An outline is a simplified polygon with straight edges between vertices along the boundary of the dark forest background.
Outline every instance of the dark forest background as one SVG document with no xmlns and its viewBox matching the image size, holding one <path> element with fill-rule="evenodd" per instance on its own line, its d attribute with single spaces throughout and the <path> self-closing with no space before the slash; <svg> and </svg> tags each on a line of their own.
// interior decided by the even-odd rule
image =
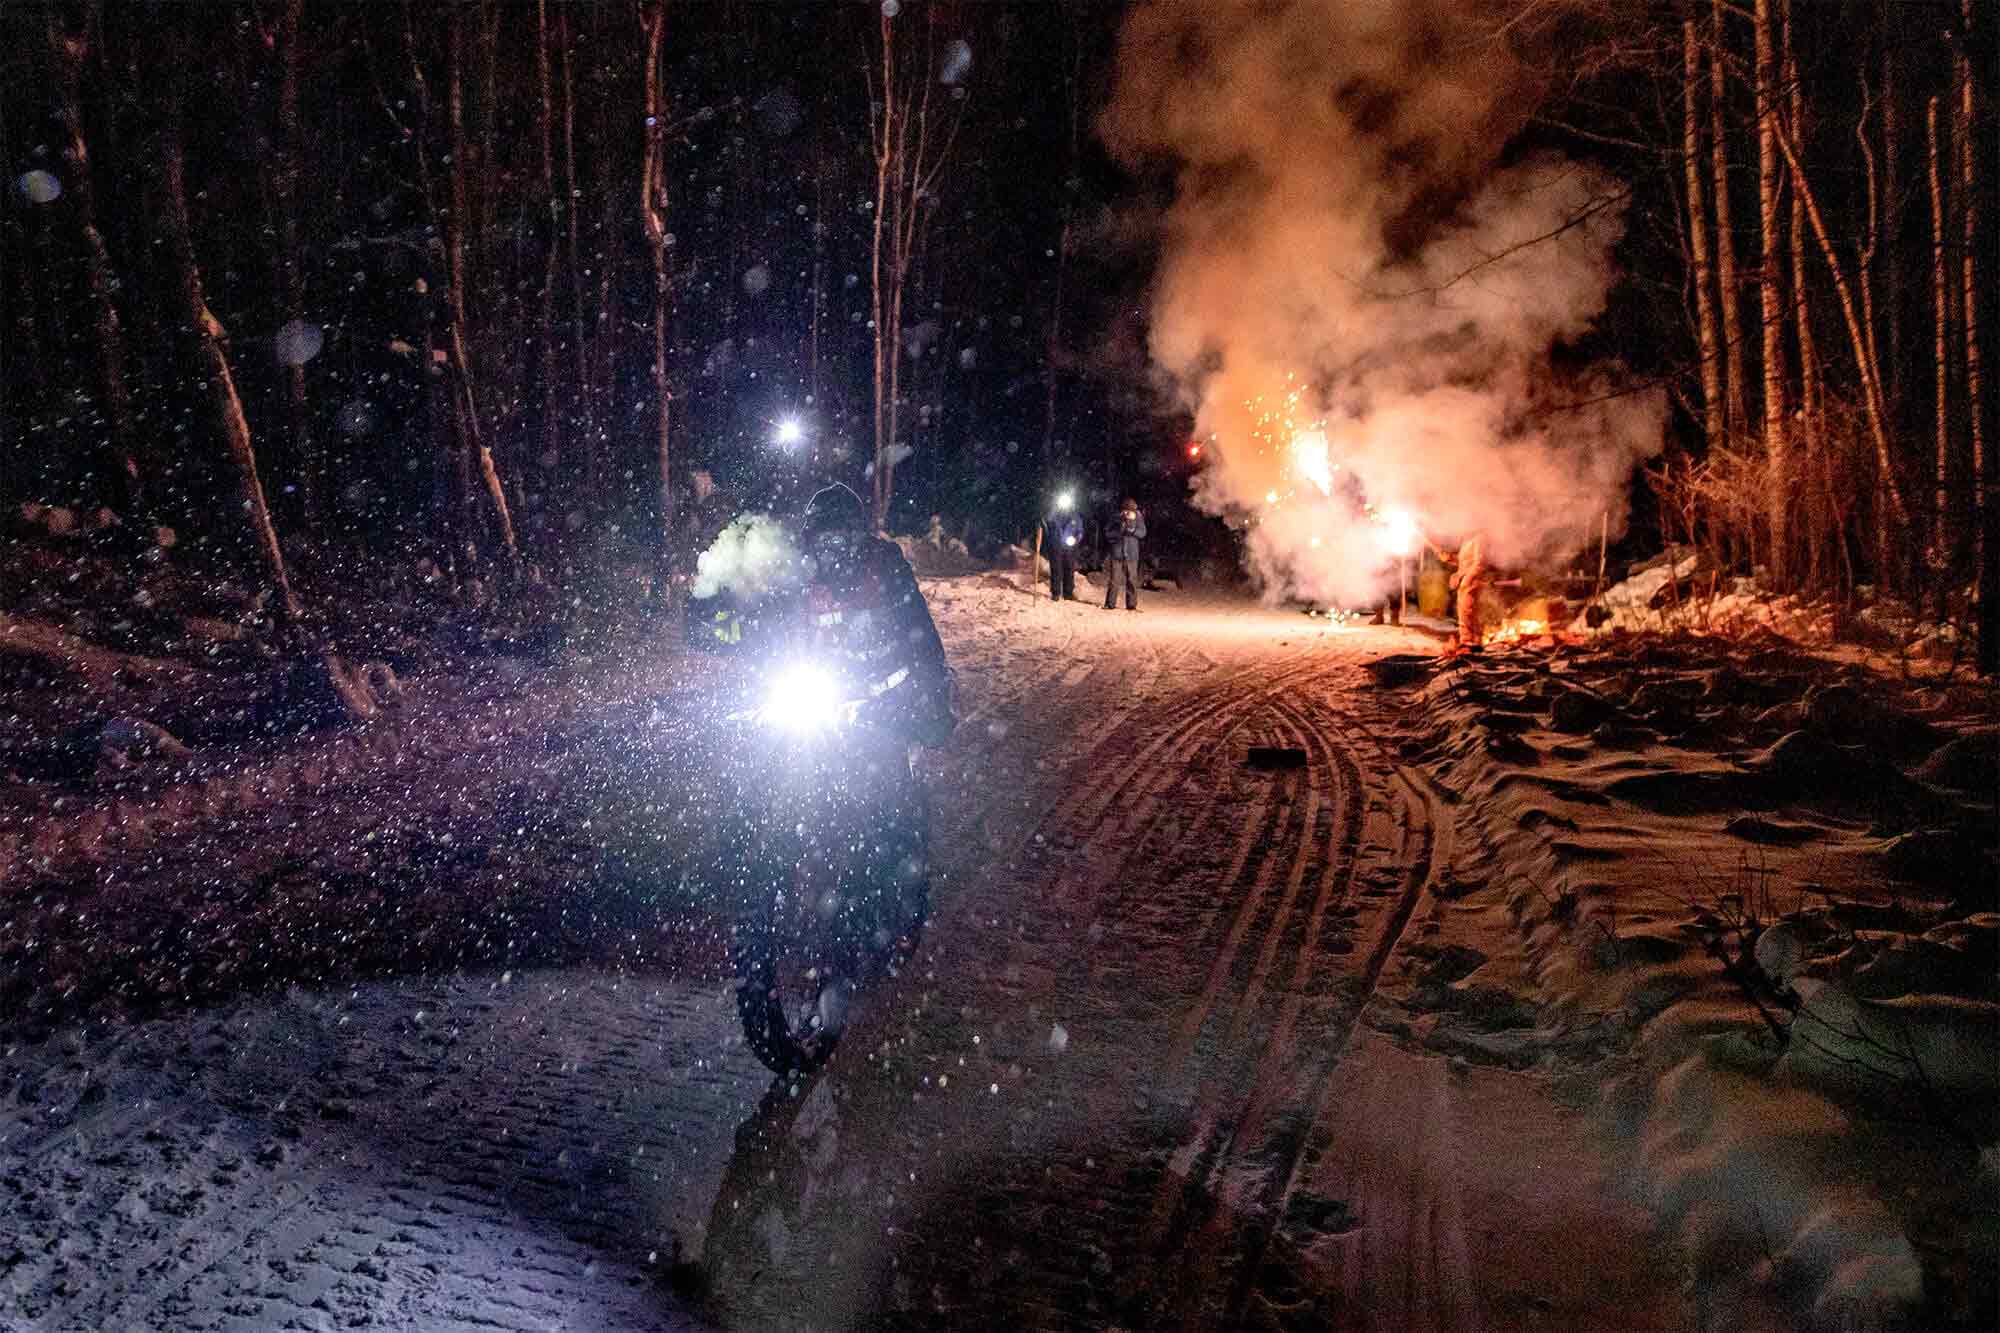
<svg viewBox="0 0 2000 1333">
<path fill-rule="evenodd" d="M 161 136 L 179 134 L 192 243 L 284 542 L 313 535 L 433 540 L 443 524 L 491 557 L 501 542 L 457 420 L 450 251 L 464 250 L 464 351 L 478 433 L 491 450 L 523 551 L 544 557 L 590 529 L 657 532 L 659 503 L 651 333 L 655 291 L 643 206 L 649 6 L 524 3 L 8 6 L 3 150 L 15 176 L 5 216 L 4 478 L 10 498 L 135 510 L 194 539 L 242 540 L 233 463 L 223 446 L 166 231 Z M 695 468 L 760 501 L 832 476 L 861 487 L 872 455 L 871 225 L 876 188 L 869 75 L 880 55 L 874 9 L 843 4 L 670 4 L 659 54 L 671 464 L 677 485 Z M 1058 298 L 1075 336 L 1108 323 L 1107 292 L 1135 299 L 1130 278 L 1109 280 L 1080 237 L 1118 186 L 1085 121 L 1117 16 L 1108 6 L 974 4 L 901 18 L 937 84 L 932 119 L 956 136 L 929 198 L 902 314 L 904 462 L 888 526 L 908 531 L 941 509 L 954 527 L 1014 537 L 1032 520 L 1043 459 L 1073 452 L 1115 486 L 1136 417 L 1112 413 L 1109 388 L 1080 373 L 1085 354 L 1055 330 Z M 121 349 L 124 404 L 109 404 L 95 266 L 101 263 Z M 773 448 L 775 424 L 793 416 L 808 429 L 804 450 Z M 292 403 L 291 364 L 318 343 L 301 368 L 303 405 Z"/>
<path fill-rule="evenodd" d="M 374 3 L 21 3 L 0 16 L 0 150 L 10 173 L 0 224 L 0 499 L 112 514 L 135 549 L 170 527 L 184 558 L 235 563 L 324 597 L 382 553 L 425 555 L 447 568 L 531 564 L 555 579 L 660 557 L 664 507 L 683 504 L 696 468 L 745 501 L 786 505 L 828 478 L 872 494 L 890 531 L 922 531 L 933 514 L 978 547 L 1022 536 L 1054 475 L 1160 502 L 1186 494 L 1185 418 L 1144 366 L 1144 305 L 1158 211 L 1173 189 L 1172 163 L 1113 165 L 1091 130 L 1112 78 L 1121 5 L 1064 0 L 913 0 Z M 1993 7 L 1968 0 L 1694 0 L 1666 5 L 1574 0 L 1467 3 L 1547 71 L 1541 108 L 1523 137 L 1611 167 L 1631 188 L 1622 286 L 1598 333 L 1677 406 L 1668 461 L 1636 484 L 1645 518 L 1632 541 L 1692 540 L 1728 569 L 1848 600 L 1894 592 L 1963 617 L 1979 574 L 1996 577 L 1993 397 L 1980 350 L 1992 323 Z M 805 425 L 800 449 L 773 446 L 780 421 Z"/>
</svg>

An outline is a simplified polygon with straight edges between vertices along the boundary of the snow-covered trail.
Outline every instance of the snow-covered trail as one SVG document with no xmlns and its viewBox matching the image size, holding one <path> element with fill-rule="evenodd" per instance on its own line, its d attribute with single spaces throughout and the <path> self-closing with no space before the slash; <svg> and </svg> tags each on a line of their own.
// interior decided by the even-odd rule
<svg viewBox="0 0 2000 1333">
<path fill-rule="evenodd" d="M 1044 662 L 1039 702 L 991 752 L 944 756 L 943 801 L 939 848 L 947 883 L 921 975 L 879 1001 L 802 1103 L 777 1105 L 747 1126 L 704 1251 L 726 1317 L 743 1327 L 1212 1328 L 1662 1328 L 1674 1301 L 1651 1271 L 1641 1219 L 1611 1200 L 1577 1121 L 1519 1078 L 1405 1054 L 1360 1023 L 1388 964 L 1441 910 L 1432 890 L 1454 867 L 1455 811 L 1422 774 L 1398 764 L 1388 733 L 1397 723 L 1362 663 L 1422 643 L 1392 630 L 1329 630 L 1297 616 L 1156 600 L 1143 616 L 1043 608 L 1050 632 L 1073 636 Z M 1252 744 L 1303 750 L 1304 768 L 1260 773 L 1243 763 Z M 1041 794 L 1014 807 L 992 785 Z"/>
<path fill-rule="evenodd" d="M 1139 615 L 1049 604 L 995 578 L 927 582 L 959 679 L 963 726 L 932 764 L 937 912 L 916 965 L 868 995 L 828 1071 L 792 1096 L 776 1090 L 739 1043 L 725 982 L 699 948 L 582 947 L 553 962 L 252 994 L 142 1022 L 76 1025 L 7 1049 L 0 1115 L 0 1328 L 64 1329 L 856 1327 L 1659 1328 L 1667 1311 L 1634 1219 L 1605 1200 L 1580 1131 L 1524 1079 L 1400 1050 L 1363 1021 L 1383 973 L 1440 909 L 1432 889 L 1453 870 L 1456 814 L 1423 774 L 1398 763 L 1389 698 L 1369 688 L 1363 662 L 1416 640 L 1237 605 L 1156 596 Z M 453 900 L 529 867 L 501 826 Z M 1303 750 L 1304 767 L 1261 772 L 1243 764 L 1250 744 Z"/>
</svg>

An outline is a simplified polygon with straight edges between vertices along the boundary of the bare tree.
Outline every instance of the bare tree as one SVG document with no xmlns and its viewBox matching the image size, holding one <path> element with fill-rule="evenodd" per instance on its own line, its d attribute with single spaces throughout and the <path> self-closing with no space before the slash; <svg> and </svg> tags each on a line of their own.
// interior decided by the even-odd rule
<svg viewBox="0 0 2000 1333">
<path fill-rule="evenodd" d="M 1783 340 L 1785 308 L 1781 282 L 1778 211 L 1781 182 L 1780 159 L 1776 141 L 1779 130 L 1778 87 L 1773 0 L 1755 0 L 1755 87 L 1759 150 L 1759 205 L 1761 256 L 1759 281 L 1762 343 L 1763 432 L 1767 464 L 1767 518 L 1771 577 L 1781 589 L 1792 581 L 1788 525 L 1793 495 L 1787 414 L 1788 396 Z"/>
<path fill-rule="evenodd" d="M 538 134 L 542 173 L 542 183 L 548 214 L 548 228 L 544 245 L 544 264 L 540 294 L 540 399 L 543 446 L 540 463 L 553 474 L 560 460 L 560 424 L 556 383 L 558 352 L 556 333 L 555 297 L 561 244 L 563 204 L 557 191 L 553 147 L 553 117 L 547 0 L 537 0 L 536 61 L 539 96 Z"/>
<path fill-rule="evenodd" d="M 1713 0 L 1710 61 L 1713 191 L 1717 242 L 1716 259 L 1724 351 L 1724 385 L 1727 431 L 1747 431 L 1745 345 L 1741 311 L 1742 293 L 1736 260 L 1728 157 L 1726 59 L 1727 49 L 1726 0 Z"/>
<path fill-rule="evenodd" d="M 594 411 L 585 320 L 583 271 L 579 261 L 579 191 L 575 139 L 576 92 L 568 5 L 559 8 L 558 29 L 562 58 L 564 165 L 565 185 L 566 259 L 571 290 L 571 338 L 576 378 L 572 393 L 575 409 L 571 425 L 582 440 L 584 494 L 594 502 L 599 486 L 599 461 L 593 421 Z"/>
<path fill-rule="evenodd" d="M 661 60 L 666 17 L 666 0 L 651 0 L 641 15 L 646 38 L 644 110 L 644 151 L 640 189 L 640 202 L 654 275 L 653 346 L 652 374 L 656 409 L 656 441 L 662 550 L 672 550 L 673 502 L 669 456 L 671 399 L 667 363 L 667 327 L 671 309 L 666 222 L 668 191 L 665 172 L 666 125 L 663 101 Z"/>
<path fill-rule="evenodd" d="M 899 129 L 895 76 L 895 46 L 892 16 L 886 11 L 880 16 L 882 77 L 879 94 L 870 78 L 870 94 L 875 103 L 871 115 L 876 171 L 876 187 L 871 233 L 871 329 L 874 335 L 873 358 L 873 520 L 878 530 L 885 524 L 888 501 L 885 483 L 894 431 L 884 356 L 895 357 L 896 339 L 888 334 L 885 317 L 884 248 L 895 139 Z"/>
<path fill-rule="evenodd" d="M 1773 134 L 1777 146 L 1782 153 L 1792 179 L 1805 204 L 1808 219 L 1832 277 L 1862 381 L 1864 414 L 1874 443 L 1891 513 L 1898 523 L 1907 527 L 1909 514 L 1892 462 L 1893 455 L 1879 367 L 1872 353 L 1851 286 L 1799 157 L 1782 125 Z"/>
<path fill-rule="evenodd" d="M 195 332 L 212 403 L 236 472 L 243 505 L 266 576 L 285 615 L 296 616 L 299 612 L 259 475 L 251 434 L 225 349 L 226 333 L 208 306 L 193 245 L 187 209 L 178 105 L 166 114 L 157 147 L 162 189 L 162 222 L 176 274 L 179 302 Z"/>
<path fill-rule="evenodd" d="M 1856 283 L 1860 294 L 1865 355 L 1874 366 L 1882 368 L 1878 330 L 1875 273 L 1881 248 L 1884 182 L 1879 175 L 1876 155 L 1868 132 L 1871 113 L 1880 106 L 1885 129 L 1892 122 L 1886 101 L 1878 99 L 1869 85 L 1868 62 L 1865 55 L 1858 70 L 1863 101 L 1853 129 L 1862 159 L 1866 202 L 1864 238 L 1856 266 Z M 1896 569 L 1895 538 L 1888 496 L 1894 478 L 1888 470 L 1894 464 L 1886 454 L 1878 458 L 1874 523 L 1876 582 L 1881 587 L 1893 586 Z M 1883 411 L 1893 420 L 1893 392 L 1885 388 Z"/>
<path fill-rule="evenodd" d="M 1722 390 L 1718 323 L 1713 287 L 1715 276 L 1709 248 L 1710 215 L 1703 192 L 1699 105 L 1702 74 L 1696 20 L 1690 15 L 1683 20 L 1683 158 L 1688 201 L 1687 214 L 1697 311 L 1705 434 L 1710 449 L 1722 447 L 1726 434 L 1726 410 Z"/>
<path fill-rule="evenodd" d="M 816 141 L 813 150 L 814 187 L 812 241 L 813 253 L 810 281 L 808 318 L 808 385 L 809 401 L 816 405 L 822 404 L 821 347 L 827 245 L 826 202 L 826 182 L 829 154 L 824 143 Z M 818 458 L 819 440 L 816 433 L 813 442 L 814 459 Z"/>
<path fill-rule="evenodd" d="M 468 143 L 465 129 L 463 84 L 466 48 L 463 6 L 453 6 L 450 11 L 448 109 L 452 147 L 450 179 L 451 204 L 446 235 L 449 270 L 449 347 L 454 376 L 455 408 L 461 448 L 476 462 L 493 509 L 504 549 L 511 561 L 519 561 L 519 552 L 511 513 L 492 452 L 484 438 L 468 348 L 467 287 L 470 280 L 466 257 L 466 235 L 471 212 L 468 199 L 466 163 Z"/>
<path fill-rule="evenodd" d="M 1933 570 L 1942 571 L 1947 562 L 1949 509 L 1950 406 L 1949 395 L 1950 298 L 1945 231 L 1946 223 L 1940 161 L 1939 98 L 1933 95 L 1926 103 L 1926 138 L 1931 227 L 1933 323 L 1935 369 L 1933 501 L 1927 558 Z"/>
<path fill-rule="evenodd" d="M 921 251 L 937 185 L 949 157 L 961 118 L 960 109 L 940 115 L 934 107 L 936 9 L 926 9 L 922 64 L 905 60 L 898 49 L 893 8 L 885 6 L 879 17 L 879 69 L 864 68 L 871 104 L 871 129 L 876 175 L 875 209 L 872 226 L 871 285 L 874 343 L 874 405 L 873 516 L 878 530 L 886 525 L 893 492 L 898 427 L 904 297 L 912 264 Z"/>
<path fill-rule="evenodd" d="M 1955 132 L 1958 155 L 1956 182 L 1962 203 L 1961 312 L 1964 360 L 1964 386 L 1971 451 L 1971 512 L 1967 516 L 1973 539 L 1974 565 L 1981 573 L 1983 601 L 1991 598 L 1998 589 L 1986 587 L 1987 545 L 1997 534 L 1987 532 L 1985 493 L 1989 484 L 1983 374 L 1979 333 L 1980 290 L 1977 280 L 1981 211 L 1980 179 L 1976 157 L 1977 89 L 1970 53 L 1974 32 L 1974 13 L 1971 0 L 1961 0 L 1961 23 L 1955 73 L 1958 86 L 1958 118 Z"/>
<path fill-rule="evenodd" d="M 299 235 L 300 193 L 303 177 L 302 144 L 299 114 L 299 68 L 300 28 L 303 0 L 286 0 L 279 22 L 280 69 L 278 111 L 278 139 L 274 185 L 279 215 L 279 270 L 282 320 L 293 326 L 305 320 L 303 265 Z M 314 446 L 305 380 L 305 358 L 298 356 L 285 357 L 286 415 L 292 465 L 300 491 L 300 510 L 310 531 L 319 525 L 322 487 L 321 462 Z"/>
<path fill-rule="evenodd" d="M 1797 446 L 1804 457 L 1803 475 L 1825 479 L 1822 399 L 1823 381 L 1814 334 L 1808 290 L 1803 191 L 1794 185 L 1789 198 L 1788 249 L 1791 267 L 1794 328 L 1798 352 L 1800 399 Z M 1791 0 L 1782 0 L 1782 80 L 1787 89 L 1790 132 L 1795 143 L 1806 142 L 1806 109 L 1795 49 Z M 1827 538 L 1836 536 L 1822 512 L 1805 535 L 1808 542 L 1807 586 L 1820 587 Z M 1815 499 L 1832 508 L 1832 497 L 1818 494 Z"/>
<path fill-rule="evenodd" d="M 1890 408 L 1901 421 L 1903 356 L 1902 319 L 1902 247 L 1894 242 L 1900 233 L 1902 191 L 1900 171 L 1901 120 L 1898 93 L 1896 45 L 1885 33 L 1881 43 L 1882 175 L 1880 194 L 1883 232 L 1891 239 L 1883 254 L 1886 293 L 1885 330 L 1887 341 L 1885 395 Z M 1889 24 L 1889 9 L 1885 7 L 1881 20 L 1885 31 Z"/>
<path fill-rule="evenodd" d="M 85 138 L 79 90 L 80 68 L 88 50 L 86 33 L 96 27 L 93 21 L 82 34 L 63 30 L 51 6 L 46 37 L 55 74 L 57 116 L 64 134 L 63 155 L 69 167 L 70 191 L 83 240 L 94 325 L 98 396 L 107 431 L 103 463 L 105 501 L 134 521 L 140 518 L 151 468 L 142 451 L 134 424 L 127 375 L 123 328 L 114 294 L 120 284 L 97 215 L 91 158 Z"/>
<path fill-rule="evenodd" d="M 1045 402 L 1045 424 L 1041 463 L 1045 471 L 1051 465 L 1058 418 L 1059 369 L 1064 360 L 1063 333 L 1067 272 L 1075 241 L 1075 178 L 1080 159 L 1081 135 L 1083 41 L 1074 7 L 1066 1 L 1058 5 L 1065 38 L 1064 89 L 1068 131 L 1065 167 L 1048 340 L 1044 358 Z"/>
<path fill-rule="evenodd" d="M 436 455 L 433 471 L 434 506 L 445 539 L 438 543 L 446 564 L 457 569 L 473 553 L 473 465 L 465 430 L 456 376 L 452 374 L 448 336 L 441 340 L 439 329 L 440 307 L 447 303 L 439 297 L 435 260 L 444 253 L 437 239 L 427 239 L 421 248 L 423 273 L 416 283 L 422 332 L 421 369 L 424 379 L 426 434 Z M 368 61 L 377 101 L 384 115 L 410 145 L 429 238 L 445 236 L 448 222 L 439 201 L 430 152 L 433 112 L 430 83 L 418 50 L 413 5 L 404 5 L 401 42 L 414 100 L 414 123 L 406 123 L 399 111 L 402 101 L 391 99 L 379 76 L 371 45 Z M 442 285 L 448 298 L 454 286 L 447 279 Z"/>
</svg>

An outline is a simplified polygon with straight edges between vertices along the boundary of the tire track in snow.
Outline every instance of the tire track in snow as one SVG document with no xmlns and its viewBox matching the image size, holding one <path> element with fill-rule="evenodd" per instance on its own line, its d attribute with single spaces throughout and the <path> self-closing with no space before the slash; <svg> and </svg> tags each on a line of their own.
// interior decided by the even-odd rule
<svg viewBox="0 0 2000 1333">
<path fill-rule="evenodd" d="M 1376 924 L 1352 1001 L 1343 1007 L 1328 1046 L 1330 1053 L 1316 1068 L 1300 1102 L 1308 1114 L 1274 1136 L 1280 1169 L 1271 1171 L 1254 1207 L 1240 1221 L 1240 1263 L 1226 1306 L 1209 1312 L 1231 1326 L 1239 1324 L 1255 1299 L 1282 1305 L 1287 1281 L 1272 1255 L 1273 1239 L 1286 1230 L 1302 1235 L 1307 1201 L 1298 1182 L 1309 1157 L 1326 1155 L 1341 1142 L 1336 1115 L 1352 1119 L 1364 1105 L 1370 1121 L 1405 1126 L 1408 1131 L 1391 1137 L 1408 1146 L 1395 1163 L 1359 1162 L 1353 1174 L 1375 1213 L 1363 1215 L 1368 1252 L 1378 1257 L 1393 1252 L 1411 1255 L 1400 1286 L 1363 1285 L 1345 1315 L 1363 1328 L 1460 1331 L 1475 1325 L 1468 1243 L 1446 1144 L 1425 1129 L 1445 1123 L 1443 1062 L 1424 1062 L 1429 1095 L 1400 1118 L 1395 1107 L 1411 1102 L 1407 1079 L 1387 1098 L 1336 1102 L 1344 1059 L 1355 1043 L 1359 1020 L 1418 905 L 1450 867 L 1455 847 L 1453 812 L 1417 771 L 1398 765 L 1392 772 L 1401 817 L 1403 877 L 1400 889 Z"/>
<path fill-rule="evenodd" d="M 1073 773 L 1095 773 L 1117 764 L 1118 781 L 1100 786 L 1069 808 L 1046 815 L 1027 842 L 1040 856 L 1060 860 L 1061 868 L 1044 877 L 1032 934 L 1008 973 L 1039 975 L 1043 983 L 1031 996 L 1025 983 L 1008 986 L 1009 998 L 1041 1003 L 1090 991 L 1096 950 L 1073 951 L 1068 965 L 1049 970 L 1043 960 L 1077 938 L 1116 929 L 1138 878 L 1128 872 L 1133 865 L 1165 865 L 1180 846 L 1196 840 L 1222 808 L 1212 788 L 1204 791 L 1200 808 L 1171 828 L 1165 796 L 1240 729 L 1260 702 L 1233 677 L 1218 687 L 1194 689 L 1157 714 L 1142 714 L 1112 729 L 1110 736 L 1072 766 Z M 1248 813 L 1247 830 L 1265 824 L 1268 807 L 1258 803 Z M 1279 675 L 1271 690 L 1312 665 L 1306 661 Z M 1256 839 L 1246 831 L 1242 856 L 1248 856 Z"/>
<path fill-rule="evenodd" d="M 1235 1177 L 1243 1172 L 1242 1150 L 1273 1111 L 1297 1056 L 1294 1035 L 1313 973 L 1334 963 L 1322 950 L 1328 945 L 1345 950 L 1345 936 L 1327 934 L 1328 912 L 1345 903 L 1358 856 L 1364 794 L 1359 767 L 1299 710 L 1281 702 L 1276 709 L 1309 758 L 1292 789 L 1301 813 L 1292 826 L 1290 865 L 1281 896 L 1267 904 L 1264 892 L 1244 897 L 1225 945 L 1216 955 L 1208 988 L 1182 1019 L 1169 1076 L 1193 1085 L 1191 1127 L 1159 1175 L 1140 1252 L 1167 1261 L 1144 1269 L 1127 1287 L 1127 1303 L 1192 1309 L 1219 1279 L 1217 1246 L 1234 1224 Z M 1267 1003 L 1268 981 L 1288 949 L 1293 961 L 1284 987 Z M 1302 881 L 1317 856 L 1320 872 L 1309 905 L 1300 913 Z M 1311 784 L 1321 774 L 1329 775 L 1332 790 L 1323 794 Z M 1154 1289 L 1154 1273 L 1169 1274 L 1168 1291 Z"/>
<path fill-rule="evenodd" d="M 1394 858 L 1404 866 L 1393 893 L 1363 907 L 1353 897 L 1357 868 L 1364 858 L 1364 817 L 1382 780 L 1369 781 L 1339 731 L 1354 724 L 1315 697 L 1348 684 L 1336 663 L 1265 676 L 1272 689 L 1252 693 L 1228 733 L 1257 727 L 1261 739 L 1304 747 L 1309 763 L 1302 774 L 1278 776 L 1249 808 L 1221 876 L 1186 886 L 1178 904 L 1156 893 L 1164 856 L 1137 856 L 1145 837 L 1131 844 L 1136 869 L 1104 911 L 1135 905 L 1156 930 L 1189 911 L 1188 896 L 1219 898 L 1191 955 L 1208 961 L 1195 1002 L 1174 1016 L 1162 1082 L 1194 1085 L 1178 1146 L 1165 1162 L 1127 1161 L 1119 1175 L 1094 1182 L 1096 1205 L 1071 1253 L 1043 1258 L 1030 1271 L 1047 1292 L 1034 1306 L 1051 1327 L 1089 1326 L 1082 1295 L 1104 1279 L 1102 1255 L 1125 1255 L 1116 1309 L 1119 1323 L 1173 1323 L 1186 1328 L 1237 1326 L 1252 1303 L 1293 1300 L 1289 1263 L 1272 1263 L 1272 1235 L 1293 1216 L 1301 1167 L 1328 1151 L 1329 1098 L 1360 1016 L 1425 892 L 1449 857 L 1449 816 L 1406 769 L 1388 772 L 1386 785 L 1396 818 Z M 1398 1273 L 1408 1289 L 1398 1300 L 1380 1302 L 1378 1327 L 1462 1328 L 1470 1288 L 1462 1219 L 1448 1175 L 1403 1171 L 1410 1155 L 1369 1183 L 1378 1270 L 1383 1246 L 1405 1246 L 1413 1257 Z M 1195 730 L 1205 713 L 1195 708 L 1177 718 L 1176 736 Z M 1221 808 L 1213 799 L 1190 826 L 1196 832 Z M 1127 997 L 1130 1018 L 1143 1020 L 1143 1004 Z M 1382 1192 L 1401 1188 L 1400 1204 L 1381 1203 Z M 1179 741 L 1163 753 L 1192 762 Z M 1356 949 L 1355 927 L 1364 930 L 1365 952 Z M 1301 1034 L 1314 1035 L 1302 1064 Z"/>
<path fill-rule="evenodd" d="M 1070 789 L 1084 788 L 1085 794 L 1066 815 L 1052 816 L 1057 845 L 1081 848 L 1095 845 L 1132 846 L 1161 794 L 1184 779 L 1188 769 L 1241 728 L 1261 702 L 1316 667 L 1310 658 L 1276 670 L 1252 669 L 1194 688 L 1156 714 L 1141 714 L 1120 724 L 1098 745 L 1072 765 Z M 1085 787 L 1088 777 L 1115 765 L 1120 772 L 1115 782 Z M 1127 810 L 1121 821 L 1111 825 L 1113 812 L 1122 804 Z"/>
<path fill-rule="evenodd" d="M 1054 849 L 1072 868 L 1045 881 L 1043 902 L 1022 937 L 1010 942 L 1008 1000 L 1031 1011 L 1047 1004 L 1094 1032 L 1156 1032 L 1163 1047 L 1174 1041 L 1176 1015 L 1155 1012 L 1158 988 L 1145 973 L 1108 977 L 1102 965 L 1126 959 L 1131 948 L 1171 950 L 1183 961 L 1169 964 L 1168 985 L 1180 985 L 1189 959 L 1214 955 L 1189 928 L 1193 903 L 1205 903 L 1209 929 L 1236 935 L 1232 956 L 1204 966 L 1192 980 L 1204 999 L 1193 1026 L 1206 1032 L 1205 1051 L 1221 1026 L 1247 1024 L 1282 957 L 1266 940 L 1303 938 L 1300 910 L 1306 867 L 1316 860 L 1329 877 L 1348 859 L 1333 842 L 1359 821 L 1333 818 L 1335 801 L 1306 792 L 1315 772 L 1333 768 L 1333 750 L 1280 701 L 1287 692 L 1327 677 L 1325 654 L 1310 653 L 1274 669 L 1258 668 L 1207 681 L 1163 718 L 1150 714 L 1112 744 L 1131 758 L 1121 780 L 1071 808 L 1077 842 L 1059 824 Z M 1032 1257 L 1018 1276 L 1029 1283 L 1015 1316 L 1033 1327 L 1097 1327 L 1114 1313 L 1102 1301 L 1117 1285 L 1107 1256 L 1122 1256 L 1128 1272 L 1161 1258 L 1132 1242 L 1144 1232 L 1165 1171 L 1131 1155 L 1134 1144 L 1100 1143 L 1110 1158 L 1091 1178 L 1091 1208 L 1065 1217 L 1066 1245 Z M 1145 1081 L 1155 1066 L 1120 1070 L 1120 1062 L 1143 1051 L 1093 1045 L 1088 1071 L 1065 1056 L 1087 1104 L 1084 1120 L 1106 1126 L 1131 1120 L 1129 1097 L 1137 1091 L 1145 1105 L 1168 1106 Z M 1243 803 L 1221 800 L 1236 770 L 1233 756 L 1218 776 L 1203 767 L 1247 730 L 1253 740 L 1304 745 L 1313 760 L 1305 775 L 1254 780 Z M 1191 874 L 1181 849 L 1209 846 L 1212 836 L 1225 838 L 1226 856 Z M 1100 951 L 1094 929 L 1082 948 L 1083 920 L 1109 932 Z M 1192 811 L 1166 798 L 1178 787 L 1199 803 Z M 1020 1187 L 1037 1199 L 1049 1184 L 1023 1179 Z M 1315 892 L 1314 926 L 1325 916 L 1325 894 Z M 1253 991 L 1248 1007 L 1237 1002 L 1246 985 Z"/>
</svg>

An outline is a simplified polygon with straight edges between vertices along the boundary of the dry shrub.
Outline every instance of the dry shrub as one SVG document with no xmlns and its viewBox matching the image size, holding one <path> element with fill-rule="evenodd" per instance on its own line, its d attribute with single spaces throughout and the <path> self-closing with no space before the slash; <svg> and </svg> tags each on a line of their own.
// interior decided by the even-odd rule
<svg viewBox="0 0 2000 1333">
<path fill-rule="evenodd" d="M 1704 566 L 1743 574 L 1779 566 L 1789 573 L 1780 583 L 1801 594 L 1851 596 L 1864 571 L 1873 570 L 1878 582 L 1895 580 L 1896 571 L 1879 569 L 1886 544 L 1878 540 L 1877 465 L 1863 419 L 1853 403 L 1830 393 L 1818 414 L 1796 413 L 1787 476 L 1778 481 L 1790 499 L 1786 549 L 1773 560 L 1768 498 L 1773 479 L 1760 437 L 1742 434 L 1712 445 L 1700 459 L 1678 451 L 1647 474 L 1672 540 L 1684 541 L 1702 554 Z"/>
</svg>

